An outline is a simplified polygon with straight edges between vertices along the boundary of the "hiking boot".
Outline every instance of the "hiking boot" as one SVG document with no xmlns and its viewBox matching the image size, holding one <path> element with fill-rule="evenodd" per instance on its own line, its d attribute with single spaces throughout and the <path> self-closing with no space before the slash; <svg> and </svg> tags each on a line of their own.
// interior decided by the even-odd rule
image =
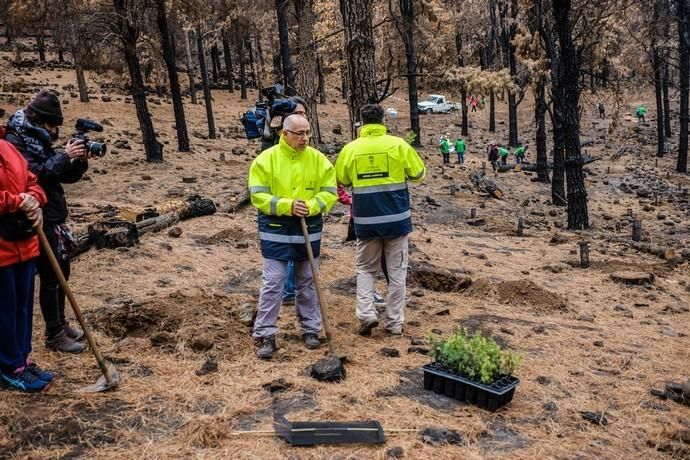
<svg viewBox="0 0 690 460">
<path fill-rule="evenodd" d="M 64 329 L 66 336 L 75 341 L 79 341 L 83 339 L 84 337 L 84 333 L 82 330 L 75 328 L 71 327 L 69 324 L 65 324 Z"/>
<path fill-rule="evenodd" d="M 51 338 L 47 338 L 45 345 L 47 349 L 60 352 L 71 353 L 77 354 L 82 352 L 86 349 L 86 345 L 80 342 L 77 342 L 67 336 L 64 330 Z"/>
<path fill-rule="evenodd" d="M 25 368 L 22 369 L 10 374 L 0 373 L 0 381 L 6 386 L 12 389 L 28 393 L 34 393 L 39 392 L 46 388 L 49 382 L 41 380 Z"/>
<path fill-rule="evenodd" d="M 360 325 L 357 330 L 357 334 L 364 336 L 371 336 L 371 332 L 374 327 L 378 326 L 379 323 L 377 319 L 372 319 L 370 320 L 360 321 Z"/>
<path fill-rule="evenodd" d="M 55 374 L 51 372 L 45 371 L 38 366 L 38 365 L 34 363 L 29 360 L 27 365 L 25 369 L 25 372 L 29 373 L 41 380 L 48 383 L 53 381 L 55 377 Z"/>
<path fill-rule="evenodd" d="M 306 348 L 309 349 L 316 349 L 320 347 L 321 343 L 319 339 L 317 334 L 311 333 L 306 333 L 302 336 Z"/>
<path fill-rule="evenodd" d="M 396 327 L 389 327 L 391 328 L 386 327 L 385 330 L 388 334 L 395 336 L 401 336 L 402 334 L 402 327 L 400 326 Z"/>
<path fill-rule="evenodd" d="M 256 351 L 257 358 L 266 359 L 270 359 L 276 350 L 275 336 L 269 336 L 271 337 L 266 337 L 262 339 L 260 345 Z"/>
</svg>

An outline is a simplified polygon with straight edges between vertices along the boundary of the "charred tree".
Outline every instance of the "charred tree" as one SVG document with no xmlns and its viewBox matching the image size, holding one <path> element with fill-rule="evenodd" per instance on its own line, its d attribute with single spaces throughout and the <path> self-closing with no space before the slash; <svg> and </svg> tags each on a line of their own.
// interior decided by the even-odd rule
<svg viewBox="0 0 690 460">
<path fill-rule="evenodd" d="M 281 61 L 283 74 L 283 83 L 285 87 L 285 94 L 289 96 L 295 95 L 295 84 L 293 67 L 290 54 L 288 28 L 287 15 L 287 8 L 290 2 L 287 0 L 275 0 L 278 24 Z"/>
<path fill-rule="evenodd" d="M 240 82 L 240 94 L 241 100 L 247 100 L 247 92 L 246 69 L 246 60 L 244 46 L 245 46 L 245 42 L 240 35 L 242 33 L 238 33 L 236 37 L 236 44 L 238 52 L 239 65 L 240 69 L 239 68 L 240 76 L 239 74 Z"/>
<path fill-rule="evenodd" d="M 186 68 L 188 76 L 189 82 L 189 90 L 192 104 L 197 104 L 196 90 L 195 86 L 194 73 L 194 66 L 192 58 L 191 48 L 189 34 L 193 32 L 190 30 L 184 29 L 183 32 L 185 48 Z"/>
<path fill-rule="evenodd" d="M 545 98 L 546 75 L 538 75 L 535 91 L 535 114 L 536 130 L 537 174 L 538 182 L 545 183 L 549 183 L 550 181 L 548 170 L 547 137 L 546 132 L 546 118 L 547 106 Z"/>
<path fill-rule="evenodd" d="M 584 162 L 581 155 L 579 134 L 580 128 L 579 95 L 578 77 L 580 73 L 579 54 L 572 37 L 571 20 L 571 0 L 552 0 L 552 9 L 559 42 L 560 59 L 559 78 L 558 83 L 563 99 L 563 103 L 560 108 L 563 127 L 563 138 L 565 150 L 565 168 L 567 184 L 568 222 L 568 227 L 571 231 L 589 228 L 587 202 L 587 198 L 582 167 Z"/>
<path fill-rule="evenodd" d="M 75 45 L 72 49 L 72 53 L 76 76 L 80 102 L 89 102 L 88 85 L 87 87 L 82 61 L 81 54 Z"/>
<path fill-rule="evenodd" d="M 212 98 L 209 81 L 203 42 L 204 37 L 200 28 L 197 28 L 197 50 L 203 89 L 209 135 L 209 139 L 216 139 L 216 133 L 215 124 L 212 106 Z"/>
<path fill-rule="evenodd" d="M 210 51 L 211 62 L 212 78 L 213 83 L 216 84 L 218 83 L 218 76 L 221 65 L 220 63 L 219 52 L 217 45 L 214 39 L 214 44 L 211 46 Z"/>
<path fill-rule="evenodd" d="M 657 123 L 657 157 L 661 158 L 664 154 L 665 135 L 664 130 L 664 120 L 666 116 L 664 112 L 663 99 L 663 74 L 662 51 L 658 45 L 656 34 L 652 34 L 651 58 L 654 78 L 655 99 L 657 115 L 656 119 Z M 659 24 L 661 9 L 661 0 L 655 0 L 653 11 L 653 18 L 652 23 L 655 27 Z"/>
<path fill-rule="evenodd" d="M 319 89 L 318 87 L 319 99 L 319 103 L 323 105 L 327 103 L 327 98 L 325 82 L 324 73 L 323 63 L 323 59 L 320 53 L 318 53 L 317 65 L 318 65 L 317 69 L 318 73 L 318 81 Z"/>
<path fill-rule="evenodd" d="M 664 60 L 664 64 L 662 86 L 663 99 L 664 115 L 664 132 L 667 139 L 672 136 L 671 119 L 671 114 L 669 92 L 670 79 L 668 59 L 668 55 L 665 55 Z"/>
<path fill-rule="evenodd" d="M 516 48 L 514 43 L 514 39 L 517 32 L 517 28 L 518 0 L 510 0 L 510 6 L 506 2 L 504 7 L 499 9 L 501 12 L 501 20 L 504 24 L 507 20 L 509 23 L 508 27 L 503 26 L 502 35 L 502 39 L 503 53 L 507 61 L 506 63 L 513 81 L 514 81 L 517 75 L 517 71 Z M 515 146 L 519 145 L 517 112 L 518 102 L 515 93 L 508 91 L 509 136 L 508 142 L 510 146 Z"/>
<path fill-rule="evenodd" d="M 175 125 L 178 142 L 178 151 L 182 152 L 186 152 L 190 151 L 190 147 L 182 96 L 176 66 L 176 55 L 174 38 L 169 29 L 167 14 L 165 8 L 165 0 L 156 0 L 157 12 L 157 24 L 160 35 L 163 58 L 167 69 L 175 119 Z"/>
<path fill-rule="evenodd" d="M 461 132 L 463 136 L 469 136 L 468 119 L 467 92 L 465 82 L 463 81 L 460 88 L 461 108 Z M 458 66 L 462 68 L 464 65 L 464 59 L 462 51 L 463 45 L 461 30 L 456 30 L 455 35 L 455 40 Z"/>
<path fill-rule="evenodd" d="M 412 145 L 418 148 L 421 144 L 421 137 L 418 104 L 418 95 L 416 74 L 417 70 L 416 56 L 414 46 L 415 18 L 415 0 L 399 0 L 399 5 L 401 17 L 396 22 L 396 26 L 404 44 L 405 51 L 408 88 L 409 107 L 411 128 L 415 135 Z"/>
<path fill-rule="evenodd" d="M 679 72 L 680 112 L 679 118 L 680 122 L 679 147 L 676 172 L 687 173 L 688 147 L 688 134 L 690 83 L 690 0 L 676 0 L 676 7 L 678 38 Z"/>
<path fill-rule="evenodd" d="M 123 0 L 112 0 L 116 15 L 112 26 L 121 43 L 130 78 L 130 91 L 136 108 L 137 116 L 142 134 L 146 159 L 150 162 L 163 162 L 163 155 L 161 145 L 157 140 L 150 113 L 148 109 L 144 83 L 141 71 L 140 61 L 136 52 L 136 47 L 140 32 L 138 28 L 132 21 L 127 2 Z"/>
<path fill-rule="evenodd" d="M 252 77 L 252 83 L 254 87 L 258 89 L 260 85 L 259 84 L 258 74 L 257 72 L 254 53 L 254 49 L 252 45 L 251 35 L 248 31 L 245 35 L 245 46 L 248 52 L 250 68 Z"/>
<path fill-rule="evenodd" d="M 300 95 L 306 102 L 307 115 L 310 122 L 313 138 L 316 143 L 322 143 L 319 123 L 317 101 L 319 87 L 317 47 L 314 37 L 314 26 L 316 22 L 313 0 L 294 0 L 295 9 L 298 20 L 298 40 L 301 45 L 297 59 L 297 67 L 296 84 Z"/>
<path fill-rule="evenodd" d="M 487 47 L 487 56 L 486 63 L 489 70 L 494 70 L 495 60 L 495 44 L 497 29 L 497 21 L 496 12 L 497 4 L 496 0 L 490 0 L 489 8 L 490 16 L 490 26 L 488 34 Z M 495 113 L 495 93 L 492 87 L 489 93 L 489 126 L 488 128 L 490 132 L 496 132 Z"/>
<path fill-rule="evenodd" d="M 228 30 L 224 29 L 222 33 L 222 42 L 225 65 L 228 84 L 228 89 L 230 93 L 234 93 L 234 76 L 232 56 L 229 35 Z"/>
<path fill-rule="evenodd" d="M 368 0 L 339 0 L 340 11 L 342 16 L 345 34 L 344 50 L 347 67 L 347 100 L 350 117 L 351 132 L 354 132 L 354 123 L 360 120 L 359 110 L 366 104 L 379 102 L 376 85 L 375 62 L 375 48 L 372 23 L 373 13 L 372 1 Z"/>
</svg>

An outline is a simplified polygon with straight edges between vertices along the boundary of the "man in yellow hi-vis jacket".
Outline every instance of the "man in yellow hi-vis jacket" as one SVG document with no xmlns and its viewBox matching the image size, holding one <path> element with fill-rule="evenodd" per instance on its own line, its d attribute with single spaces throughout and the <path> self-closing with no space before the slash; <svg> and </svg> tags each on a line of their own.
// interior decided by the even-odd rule
<svg viewBox="0 0 690 460">
<path fill-rule="evenodd" d="M 307 348 L 317 348 L 321 345 L 318 337 L 321 327 L 321 317 L 317 302 L 316 292 L 299 218 L 305 217 L 308 229 L 309 238 L 317 264 L 323 223 L 322 213 L 327 212 L 337 200 L 337 193 L 334 168 L 328 159 L 317 150 L 309 146 L 310 124 L 302 115 L 291 115 L 284 119 L 282 133 L 278 144 L 262 152 L 253 162 L 250 168 L 248 184 L 252 203 L 258 210 L 259 237 L 263 259 L 262 287 L 260 292 L 259 305 L 252 336 L 261 343 L 256 353 L 259 358 L 270 359 L 276 348 L 275 340 L 277 318 L 282 301 L 282 293 L 286 278 L 288 260 L 294 260 L 297 278 L 296 306 L 301 325 L 302 336 Z"/>
<path fill-rule="evenodd" d="M 425 176 L 425 166 L 416 151 L 401 138 L 389 135 L 383 123 L 384 112 L 380 105 L 364 105 L 360 112 L 363 124 L 358 138 L 343 148 L 336 162 L 337 183 L 353 187 L 352 210 L 357 246 L 356 266 L 357 274 L 357 292 L 356 315 L 360 322 L 359 335 L 370 335 L 372 329 L 378 325 L 378 316 L 373 300 L 375 277 L 383 253 L 387 265 L 389 284 L 384 326 L 385 330 L 394 335 L 401 335 L 404 319 L 405 288 L 408 262 L 408 235 L 412 230 L 411 214 L 407 181 L 422 181 Z"/>
</svg>

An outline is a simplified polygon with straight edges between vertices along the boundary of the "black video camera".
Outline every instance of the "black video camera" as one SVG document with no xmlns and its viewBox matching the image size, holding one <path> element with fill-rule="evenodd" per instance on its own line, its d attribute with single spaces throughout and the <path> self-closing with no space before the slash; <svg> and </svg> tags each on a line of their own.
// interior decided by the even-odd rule
<svg viewBox="0 0 690 460">
<path fill-rule="evenodd" d="M 107 149 L 106 144 L 92 141 L 88 138 L 87 134 L 89 131 L 102 132 L 104 127 L 100 124 L 90 120 L 82 119 L 77 119 L 75 126 L 77 132 L 73 135 L 73 139 L 77 139 L 82 140 L 87 151 L 90 156 L 103 157 L 106 153 Z"/>
</svg>

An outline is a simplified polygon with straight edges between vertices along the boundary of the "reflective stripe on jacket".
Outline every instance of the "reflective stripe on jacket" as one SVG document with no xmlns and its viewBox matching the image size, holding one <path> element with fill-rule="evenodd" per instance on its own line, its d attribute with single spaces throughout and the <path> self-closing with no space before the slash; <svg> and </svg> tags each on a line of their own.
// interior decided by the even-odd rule
<svg viewBox="0 0 690 460">
<path fill-rule="evenodd" d="M 412 227 L 409 194 L 407 184 L 408 180 L 418 182 L 423 180 L 426 172 L 423 162 L 415 150 L 401 138 L 386 134 L 386 126 L 379 124 L 367 124 L 362 127 L 359 138 L 346 145 L 342 150 L 336 163 L 336 171 L 338 183 L 353 187 L 353 216 L 356 238 L 361 239 L 393 238 L 412 232 Z"/>
<path fill-rule="evenodd" d="M 323 222 L 322 213 L 327 212 L 337 200 L 337 193 L 334 167 L 322 153 L 310 146 L 301 152 L 297 151 L 288 145 L 282 135 L 278 144 L 264 151 L 253 161 L 250 168 L 248 184 L 252 203 L 258 210 L 259 237 L 263 257 L 280 260 L 306 260 L 307 256 L 304 239 L 299 218 L 292 216 L 292 206 L 295 199 L 300 199 L 306 202 L 310 214 L 306 219 L 309 236 L 315 258 L 320 254 L 320 242 Z"/>
</svg>

